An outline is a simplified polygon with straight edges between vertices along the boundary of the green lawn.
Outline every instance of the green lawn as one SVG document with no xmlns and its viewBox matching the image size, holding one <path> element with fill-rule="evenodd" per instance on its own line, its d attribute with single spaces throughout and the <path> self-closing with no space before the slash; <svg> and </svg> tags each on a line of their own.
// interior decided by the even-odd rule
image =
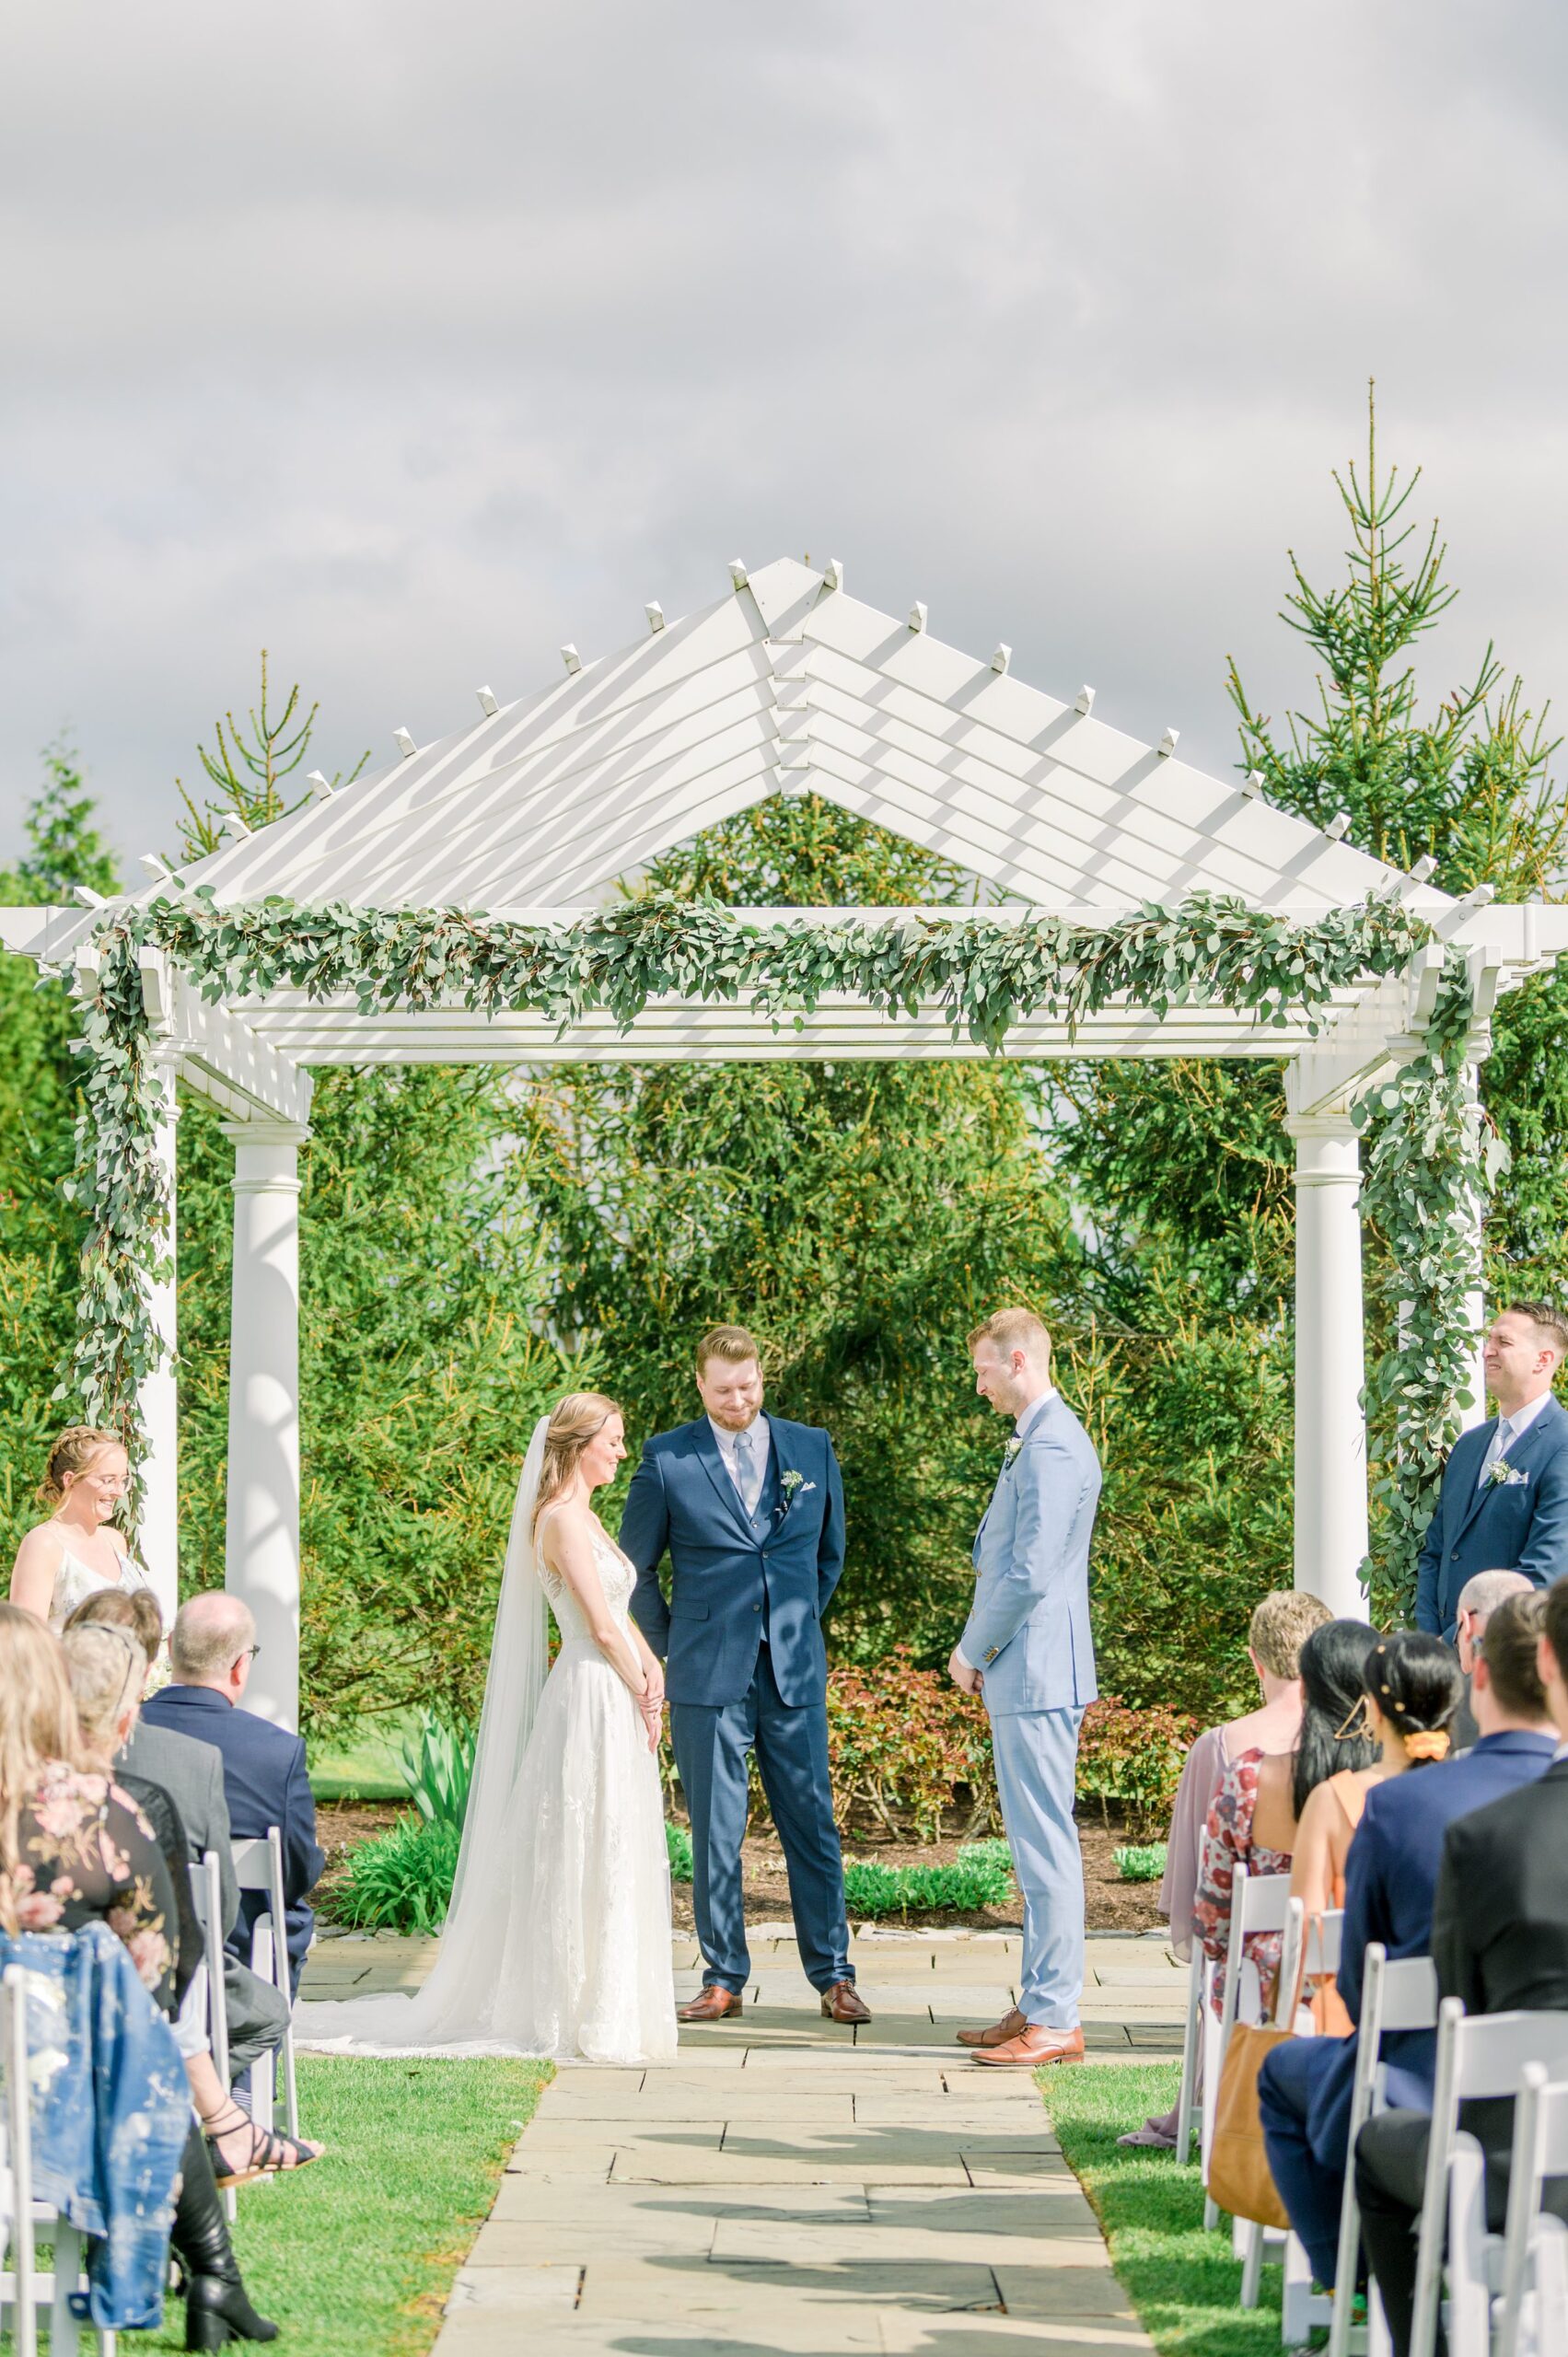
<svg viewBox="0 0 1568 2357">
<path fill-rule="evenodd" d="M 432 2346 L 454 2274 L 493 2201 L 505 2154 L 533 2110 L 552 2066 L 525 2061 L 305 2056 L 299 2065 L 302 2127 L 329 2152 L 302 2176 L 240 2189 L 235 2240 L 249 2291 L 259 2309 L 281 2324 L 289 2357 L 419 2357 Z M 170 2298 L 162 2331 L 122 2337 L 125 2352 L 184 2350 L 182 2305 Z"/>
<path fill-rule="evenodd" d="M 1232 2258 L 1229 2224 L 1213 2235 L 1202 2232 L 1203 2197 L 1196 2166 L 1178 2168 L 1171 2154 L 1118 2148 L 1116 2136 L 1175 2105 L 1180 2076 L 1176 2064 L 1098 2064 L 1052 2068 L 1039 2074 L 1055 2131 L 1105 2230 L 1115 2271 L 1162 2357 L 1275 2357 L 1280 2349 L 1280 2270 L 1265 2267 L 1261 2308 L 1246 2314 L 1237 2307 L 1241 2268 Z"/>
<path fill-rule="evenodd" d="M 313 1743 L 309 1746 L 308 1769 L 311 1790 L 317 1801 L 407 1801 L 409 1789 L 401 1763 L 403 1743 L 415 1731 L 416 1716 L 411 1713 L 387 1719 L 365 1721 L 351 1742 L 319 1747 Z"/>
</svg>

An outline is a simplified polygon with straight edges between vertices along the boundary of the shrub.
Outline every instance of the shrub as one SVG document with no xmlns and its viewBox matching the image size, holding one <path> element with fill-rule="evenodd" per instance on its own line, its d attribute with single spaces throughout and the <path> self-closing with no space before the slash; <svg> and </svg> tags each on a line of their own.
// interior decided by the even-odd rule
<svg viewBox="0 0 1568 2357">
<path fill-rule="evenodd" d="M 693 1864 L 691 1836 L 684 1828 L 667 1820 L 665 1829 L 671 1880 L 678 1882 L 691 1882 Z"/>
<path fill-rule="evenodd" d="M 1167 1824 L 1186 1754 L 1199 1728 L 1188 1715 L 1161 1706 L 1130 1709 L 1115 1695 L 1106 1695 L 1086 1709 L 1080 1736 L 1076 1788 L 1081 1797 L 1098 1797 L 1104 1819 L 1109 1822 L 1109 1802 L 1121 1804 L 1136 1829 Z"/>
<path fill-rule="evenodd" d="M 844 1868 L 845 1905 L 852 1915 L 873 1918 L 946 1910 L 974 1911 L 1014 1904 L 1016 1896 L 1005 1842 L 989 1841 L 963 1847 L 952 1864 L 898 1867 L 869 1861 L 849 1861 Z"/>
<path fill-rule="evenodd" d="M 1167 1862 L 1167 1844 L 1163 1841 L 1144 1845 L 1127 1845 L 1116 1847 L 1113 1853 L 1120 1876 L 1124 1880 L 1137 1882 L 1153 1880 L 1163 1876 Z"/>
<path fill-rule="evenodd" d="M 447 1912 L 460 1843 L 460 1828 L 409 1813 L 399 1819 L 388 1832 L 353 1851 L 333 1902 L 334 1914 L 344 1923 L 360 1929 L 386 1929 L 424 1933 L 438 1930 Z"/>
<path fill-rule="evenodd" d="M 959 1691 L 943 1674 L 914 1667 L 909 1648 L 902 1645 L 871 1666 L 842 1666 L 831 1671 L 828 1682 L 829 1747 L 835 1813 L 845 1823 L 854 1803 L 863 1805 L 895 1837 L 912 1824 L 917 1840 L 940 1840 L 945 1820 L 962 1815 L 971 1830 L 999 1822 L 989 1730 L 982 1705 Z"/>
<path fill-rule="evenodd" d="M 401 1768 L 411 1795 L 423 1820 L 453 1828 L 459 1835 L 465 1821 L 474 1767 L 477 1730 L 472 1724 L 454 1722 L 427 1708 L 423 1712 L 417 1736 L 403 1745 Z"/>
</svg>

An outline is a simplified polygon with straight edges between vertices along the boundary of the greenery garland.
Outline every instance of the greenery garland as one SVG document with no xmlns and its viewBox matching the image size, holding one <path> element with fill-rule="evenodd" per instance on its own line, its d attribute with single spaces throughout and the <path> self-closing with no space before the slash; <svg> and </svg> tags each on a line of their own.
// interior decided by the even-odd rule
<svg viewBox="0 0 1568 2357">
<path fill-rule="evenodd" d="M 720 905 L 650 895 L 558 927 L 520 925 L 458 911 L 381 911 L 296 905 L 282 898 L 220 909 L 206 890 L 118 910 L 94 934 L 99 967 L 81 1004 L 86 1080 L 71 1196 L 87 1225 L 75 1354 L 56 1397 L 78 1397 L 88 1421 L 117 1424 L 138 1455 L 137 1387 L 161 1354 L 145 1288 L 168 1265 L 169 1208 L 156 1145 L 161 1099 L 155 1040 L 143 1002 L 138 952 L 162 950 L 209 1000 L 296 990 L 317 1001 L 352 995 L 362 1013 L 455 1004 L 485 1014 L 532 1011 L 567 1028 L 587 1012 L 607 1012 L 624 1028 L 657 996 L 750 1004 L 780 1024 L 803 1022 L 828 995 L 845 993 L 891 1015 L 937 1006 L 954 1033 L 997 1051 L 1016 1022 L 1047 1014 L 1070 1026 L 1123 998 L 1162 1017 L 1178 1006 L 1225 1005 L 1276 1028 L 1304 1012 L 1316 1033 L 1337 989 L 1399 972 L 1432 936 L 1429 925 L 1393 900 L 1377 899 L 1300 923 L 1219 896 L 1195 895 L 1174 909 L 1148 905 L 1098 926 L 1056 918 L 1015 923 L 984 911 L 951 922 L 904 910 L 881 922 L 752 922 Z M 1390 1549 L 1379 1594 L 1405 1598 L 1468 1364 L 1469 1208 L 1490 1183 L 1479 1115 L 1464 1074 L 1469 997 L 1464 958 L 1450 950 L 1425 1051 L 1359 1113 L 1386 1112 L 1366 1178 L 1365 1207 L 1392 1250 L 1404 1326 L 1368 1381 L 1368 1406 L 1395 1409 L 1398 1460 L 1383 1490 L 1390 1515 Z"/>
</svg>

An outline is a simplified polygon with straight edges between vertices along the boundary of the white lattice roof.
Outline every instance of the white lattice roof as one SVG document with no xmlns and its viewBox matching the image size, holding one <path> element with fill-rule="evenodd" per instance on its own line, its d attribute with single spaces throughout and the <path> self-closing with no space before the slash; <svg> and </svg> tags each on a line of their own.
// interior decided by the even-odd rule
<svg viewBox="0 0 1568 2357">
<path fill-rule="evenodd" d="M 499 911 L 593 902 L 617 876 L 775 791 L 810 791 L 952 859 L 992 890 L 1039 906 L 1107 909 L 1211 889 L 1260 907 L 1333 907 L 1398 885 L 1397 871 L 1270 805 L 1237 779 L 1218 780 L 1094 718 L 1087 695 L 1065 703 L 1010 675 L 1007 650 L 977 660 L 926 633 L 922 609 L 900 621 L 849 596 L 838 576 L 785 558 L 738 582 L 729 596 L 491 714 L 185 870 L 227 902 L 268 894 L 389 907 L 447 905 Z"/>
</svg>

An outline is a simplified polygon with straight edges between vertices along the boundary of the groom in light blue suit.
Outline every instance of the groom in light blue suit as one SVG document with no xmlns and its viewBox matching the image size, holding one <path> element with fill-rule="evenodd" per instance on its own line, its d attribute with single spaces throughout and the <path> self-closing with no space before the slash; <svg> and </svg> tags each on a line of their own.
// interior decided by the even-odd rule
<svg viewBox="0 0 1568 2357">
<path fill-rule="evenodd" d="M 1078 2010 L 1084 1970 L 1085 1899 L 1081 1853 L 1074 1813 L 1077 1740 L 1085 1708 L 1098 1696 L 1088 1611 L 1088 1557 L 1101 1480 L 1098 1459 L 1083 1426 L 1051 1383 L 1051 1339 L 1041 1320 L 1027 1308 L 999 1310 L 969 1337 L 978 1389 L 996 1411 L 1016 1420 L 1001 1475 L 974 1545 L 974 1604 L 949 1667 L 963 1690 L 984 1693 L 1004 1821 L 1026 1913 L 1018 2004 L 988 2029 L 958 2033 L 978 2064 L 1024 2068 L 1081 2058 L 1085 2049 Z"/>
</svg>

